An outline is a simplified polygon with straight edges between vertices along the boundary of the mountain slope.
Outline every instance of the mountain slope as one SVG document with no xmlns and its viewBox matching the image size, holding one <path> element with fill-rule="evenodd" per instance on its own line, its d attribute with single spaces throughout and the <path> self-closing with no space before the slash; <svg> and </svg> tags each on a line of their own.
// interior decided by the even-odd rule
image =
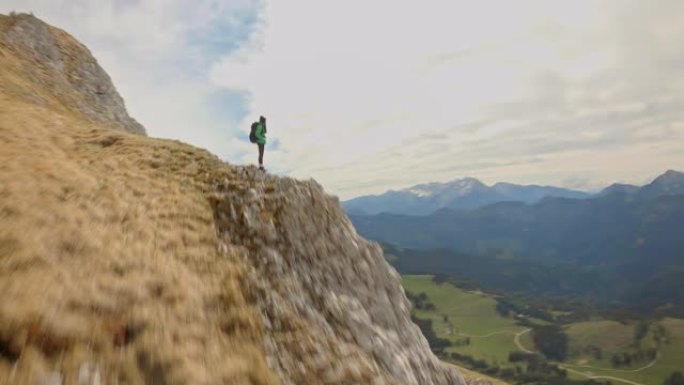
<svg viewBox="0 0 684 385">
<path fill-rule="evenodd" d="M 474 209 L 494 203 L 506 201 L 518 201 L 528 203 L 534 203 L 545 197 L 551 196 L 573 198 L 587 198 L 589 194 L 581 192 L 554 187 L 531 185 L 524 186 L 507 183 L 498 183 L 490 188 L 475 178 L 464 178 L 446 183 L 437 183 L 421 184 L 397 191 L 390 191 L 380 195 L 362 196 L 343 202 L 343 206 L 348 213 L 358 215 L 373 215 L 381 213 L 389 213 L 411 215 L 428 215 L 441 208 L 462 209 Z"/>
<path fill-rule="evenodd" d="M 659 196 L 670 195 L 684 194 L 684 173 L 671 170 L 669 170 L 655 179 L 650 183 L 637 191 L 637 195 L 642 199 L 652 199 Z"/>
<path fill-rule="evenodd" d="M 527 203 L 535 203 L 546 197 L 554 197 L 580 199 L 587 198 L 591 195 L 584 192 L 549 186 L 527 185 L 519 185 L 507 183 L 498 183 L 491 187 L 505 197 L 507 201 L 517 201 Z"/>
<path fill-rule="evenodd" d="M 669 170 L 655 179 L 650 183 L 641 187 L 633 185 L 616 183 L 602 190 L 599 196 L 603 196 L 613 194 L 621 194 L 632 197 L 634 199 L 649 200 L 660 196 L 684 194 L 684 173 L 673 170 Z"/>
<path fill-rule="evenodd" d="M 682 253 L 684 242 L 681 231 L 684 226 L 684 194 L 674 195 L 665 194 L 649 199 L 654 184 L 649 184 L 633 195 L 609 194 L 590 199 L 547 198 L 533 205 L 511 202 L 502 202 L 471 211 L 461 211 L 444 209 L 427 216 L 407 216 L 391 214 L 382 214 L 374 216 L 351 216 L 358 231 L 369 238 L 403 247 L 423 249 L 445 248 L 506 258 L 527 258 L 554 264 L 570 262 L 597 269 L 616 276 L 626 283 L 646 280 L 672 266 L 683 265 Z"/>
<path fill-rule="evenodd" d="M 123 100 L 117 92 L 108 75 L 99 65 L 88 49 L 64 31 L 49 25 L 30 15 L 23 14 L 12 16 L 0 15 L 0 33 L 2 37 L 0 41 L 4 54 L 2 58 L 3 71 L 0 75 L 0 84 L 5 94 L 13 99 L 20 100 L 66 112 L 75 112 L 81 114 L 85 119 L 96 122 L 104 126 L 144 135 L 145 131 L 141 125 L 127 114 Z"/>
<path fill-rule="evenodd" d="M 452 278 L 473 289 L 482 289 L 488 292 L 507 293 L 518 293 L 539 296 L 590 296 L 594 298 L 606 298 L 607 294 L 614 295 L 607 284 L 605 278 L 594 269 L 584 269 L 582 266 L 568 263 L 562 264 L 547 264 L 532 260 L 515 258 L 499 258 L 491 256 L 469 254 L 446 249 L 436 249 L 422 250 L 401 248 L 390 245 L 383 245 L 384 250 L 392 264 L 401 274 L 418 275 L 431 275 Z"/>
<path fill-rule="evenodd" d="M 638 186 L 627 184 L 615 183 L 602 190 L 599 194 L 600 196 L 604 195 L 613 194 L 634 194 L 641 188 Z"/>
<path fill-rule="evenodd" d="M 127 115 L 111 115 L 108 103 L 91 94 L 98 91 L 62 78 L 88 56 L 54 71 L 32 56 L 31 49 L 58 37 L 59 52 L 77 52 L 83 46 L 29 15 L 0 18 L 0 235 L 0 383 L 17 384 L 349 384 L 463 384 L 460 375 L 434 358 L 418 328 L 410 321 L 409 306 L 396 273 L 385 261 L 379 247 L 358 236 L 335 199 L 326 195 L 318 184 L 263 175 L 254 168 L 229 166 L 205 151 L 178 142 L 143 137 Z M 24 47 L 8 43 L 8 34 L 36 40 Z"/>
</svg>

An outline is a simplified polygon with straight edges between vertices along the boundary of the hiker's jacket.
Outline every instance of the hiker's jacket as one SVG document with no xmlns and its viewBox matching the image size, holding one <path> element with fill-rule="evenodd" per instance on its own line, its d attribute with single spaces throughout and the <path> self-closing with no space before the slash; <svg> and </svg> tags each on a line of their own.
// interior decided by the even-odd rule
<svg viewBox="0 0 684 385">
<path fill-rule="evenodd" d="M 265 124 L 261 122 L 258 122 L 255 132 L 258 144 L 265 144 L 266 142 L 266 131 Z"/>
</svg>

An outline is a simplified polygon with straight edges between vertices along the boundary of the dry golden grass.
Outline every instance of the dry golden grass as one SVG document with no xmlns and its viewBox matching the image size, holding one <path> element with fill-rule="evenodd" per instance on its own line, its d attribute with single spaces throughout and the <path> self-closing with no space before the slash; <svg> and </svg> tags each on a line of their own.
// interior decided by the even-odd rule
<svg viewBox="0 0 684 385">
<path fill-rule="evenodd" d="M 66 384 L 77 384 L 83 378 L 99 376 L 108 384 L 277 384 L 279 380 L 266 365 L 262 343 L 263 329 L 258 311 L 249 300 L 246 268 L 238 255 L 219 252 L 212 210 L 208 202 L 214 181 L 231 177 L 231 170 L 206 152 L 177 142 L 153 139 L 105 129 L 91 123 L 25 76 L 26 59 L 0 45 L 0 299 L 0 384 L 35 384 L 51 376 L 60 375 Z M 5 28 L 8 18 L 0 18 L 0 28 Z M 41 99 L 45 103 L 28 103 L 29 99 Z"/>
</svg>

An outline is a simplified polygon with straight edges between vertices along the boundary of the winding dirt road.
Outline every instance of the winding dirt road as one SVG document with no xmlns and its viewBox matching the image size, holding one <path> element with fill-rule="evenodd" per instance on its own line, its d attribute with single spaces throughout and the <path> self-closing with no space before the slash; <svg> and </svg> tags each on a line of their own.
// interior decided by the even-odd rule
<svg viewBox="0 0 684 385">
<path fill-rule="evenodd" d="M 617 381 L 633 385 L 647 385 L 640 383 L 636 382 L 622 378 L 610 376 L 597 376 L 589 374 L 579 371 L 571 369 L 562 365 L 563 364 L 556 363 L 559 367 L 567 371 L 580 375 L 589 379 L 603 379 Z"/>
<path fill-rule="evenodd" d="M 466 337 L 475 338 L 486 338 L 494 335 L 503 334 L 516 334 L 516 332 L 507 330 L 499 330 L 501 331 L 497 331 L 482 335 L 476 335 L 465 333 L 456 333 L 457 335 Z"/>
<path fill-rule="evenodd" d="M 658 351 L 655 358 L 651 362 L 644 366 L 640 368 L 634 369 L 622 369 L 604 368 L 587 365 L 576 365 L 566 364 L 569 366 L 575 368 L 585 368 L 599 370 L 607 370 L 619 372 L 624 372 L 628 373 L 639 372 L 649 368 L 656 364 L 660 357 L 660 353 Z"/>
<path fill-rule="evenodd" d="M 517 333 L 515 333 L 514 342 L 518 349 L 526 353 L 532 354 L 535 353 L 535 352 L 528 349 L 524 347 L 520 341 L 520 337 L 525 334 L 533 330 L 529 328 L 524 330 Z"/>
<path fill-rule="evenodd" d="M 641 383 L 617 377 L 605 375 L 597 375 L 586 373 L 572 368 L 583 368 L 599 370 L 609 370 L 619 372 L 639 372 L 654 366 L 657 362 L 660 355 L 658 354 L 654 360 L 648 364 L 640 368 L 634 369 L 618 369 L 594 367 L 589 365 L 573 365 L 556 362 L 552 362 L 562 369 L 589 379 L 604 380 L 609 380 L 616 381 L 632 385 L 647 385 Z M 459 335 L 474 338 L 485 338 L 500 334 L 514 334 L 514 343 L 519 350 L 533 355 L 535 352 L 527 348 L 521 343 L 520 338 L 533 330 L 530 328 L 527 329 L 517 332 L 506 330 L 497 331 L 482 335 L 474 335 L 463 333 L 456 333 Z"/>
</svg>

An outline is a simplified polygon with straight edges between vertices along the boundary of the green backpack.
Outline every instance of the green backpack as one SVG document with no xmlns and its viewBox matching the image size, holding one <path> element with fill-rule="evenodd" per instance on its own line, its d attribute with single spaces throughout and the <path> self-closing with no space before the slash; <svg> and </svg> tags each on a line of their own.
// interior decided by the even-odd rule
<svg viewBox="0 0 684 385">
<path fill-rule="evenodd" d="M 251 125 L 250 133 L 249 135 L 249 139 L 251 143 L 255 143 L 257 142 L 256 131 L 258 124 L 258 122 L 253 122 Z"/>
</svg>

